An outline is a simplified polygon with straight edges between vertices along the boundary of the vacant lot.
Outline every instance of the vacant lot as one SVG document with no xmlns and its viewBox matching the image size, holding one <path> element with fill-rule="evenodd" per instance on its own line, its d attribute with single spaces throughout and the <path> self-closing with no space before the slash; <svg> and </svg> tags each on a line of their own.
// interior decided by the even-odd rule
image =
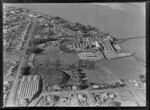
<svg viewBox="0 0 150 110">
<path fill-rule="evenodd" d="M 134 92 L 140 102 L 141 105 L 144 106 L 146 105 L 146 93 L 145 95 L 144 90 L 138 90 L 138 89 L 135 91 Z"/>
<path fill-rule="evenodd" d="M 34 62 L 34 66 L 41 66 L 47 64 L 48 64 L 48 57 L 45 55 L 36 55 L 35 58 Z"/>
<path fill-rule="evenodd" d="M 90 82 L 98 82 L 96 83 L 103 81 L 107 83 L 111 83 L 116 81 L 117 80 L 122 78 L 125 79 L 134 79 L 138 78 L 139 74 L 145 73 L 145 69 L 142 65 L 138 64 L 138 62 L 131 56 L 132 57 L 128 57 L 120 58 L 112 60 L 108 60 L 100 61 L 95 63 L 96 65 L 94 70 L 91 70 L 85 69 L 84 72 L 87 73 L 88 78 Z M 55 60 L 60 60 L 60 64 L 63 65 L 70 65 L 73 63 L 78 61 L 77 54 L 75 53 L 65 53 L 63 52 L 61 53 L 58 47 L 49 47 L 47 48 L 46 48 L 42 55 L 36 55 L 35 59 L 35 63 L 39 64 L 48 63 L 54 63 L 57 61 Z"/>
<path fill-rule="evenodd" d="M 89 74 L 86 75 L 88 75 L 88 79 L 93 82 L 99 82 L 104 81 L 109 83 L 112 82 L 117 81 L 115 80 L 123 78 L 126 79 L 131 79 L 129 78 L 133 79 L 138 78 L 138 75 L 143 73 L 145 72 L 145 68 L 139 64 L 137 62 L 133 57 L 125 57 L 127 58 L 122 58 L 113 60 L 109 60 L 108 62 L 108 60 L 97 62 L 96 67 L 95 65 L 95 69 L 94 71 L 90 70 L 85 70 L 85 72 Z"/>
<path fill-rule="evenodd" d="M 72 64 L 72 63 L 77 61 L 78 59 L 77 60 L 77 55 L 73 53 L 63 53 L 65 52 L 61 53 L 59 49 L 60 48 L 54 47 L 50 47 L 46 48 L 44 52 L 42 53 L 44 54 L 36 55 L 34 63 L 36 67 L 38 64 L 44 64 L 49 62 L 50 63 L 54 63 L 57 61 L 55 60 L 60 60 L 60 64 L 63 65 L 68 64 L 66 65 L 71 64 Z"/>
<path fill-rule="evenodd" d="M 22 52 L 18 53 L 17 52 L 15 53 L 7 52 L 3 52 L 3 57 L 4 59 L 2 60 L 7 61 L 11 61 L 9 62 L 15 61 L 19 61 L 21 53 Z"/>
<path fill-rule="evenodd" d="M 134 95 L 133 95 L 131 91 L 127 90 L 115 90 L 115 92 L 118 97 L 118 98 L 121 102 L 132 101 L 136 101 L 136 99 Z"/>
</svg>

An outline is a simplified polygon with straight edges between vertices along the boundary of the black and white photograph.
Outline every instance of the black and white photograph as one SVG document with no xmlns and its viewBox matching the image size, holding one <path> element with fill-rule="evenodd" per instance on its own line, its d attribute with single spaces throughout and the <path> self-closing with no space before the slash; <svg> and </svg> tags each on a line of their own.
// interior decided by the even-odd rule
<svg viewBox="0 0 150 110">
<path fill-rule="evenodd" d="M 3 90 L 3 107 L 73 107 L 146 107 L 146 40 L 146 4 L 143 2 L 134 2 L 130 3 L 2 3 L 3 21 Z"/>
</svg>

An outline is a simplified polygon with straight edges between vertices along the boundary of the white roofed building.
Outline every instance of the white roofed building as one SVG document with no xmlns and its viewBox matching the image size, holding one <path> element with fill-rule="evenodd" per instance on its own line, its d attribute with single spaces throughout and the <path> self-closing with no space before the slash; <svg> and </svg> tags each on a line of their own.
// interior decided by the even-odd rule
<svg viewBox="0 0 150 110">
<path fill-rule="evenodd" d="M 39 84 L 40 76 L 38 75 L 26 75 L 28 76 L 23 76 L 21 80 L 20 85 L 18 91 L 18 99 L 20 100 L 24 99 L 28 99 L 31 100 L 35 94 L 39 91 Z"/>
</svg>

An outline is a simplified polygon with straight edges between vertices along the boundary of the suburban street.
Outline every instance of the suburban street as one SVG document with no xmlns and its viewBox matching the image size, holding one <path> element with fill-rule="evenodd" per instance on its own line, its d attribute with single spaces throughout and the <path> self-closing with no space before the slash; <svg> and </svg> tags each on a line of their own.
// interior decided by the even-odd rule
<svg viewBox="0 0 150 110">
<path fill-rule="evenodd" d="M 44 92 L 39 95 L 39 97 L 38 97 L 30 103 L 29 104 L 28 106 L 35 106 L 42 96 L 47 95 L 58 95 L 71 94 L 76 94 L 74 93 L 78 94 L 76 93 L 81 93 L 89 95 L 89 93 L 103 92 L 107 92 L 117 90 L 125 90 L 125 88 L 119 88 L 115 89 L 109 89 L 95 90 L 83 90 L 69 91 L 65 91 L 63 92 L 61 91 L 47 92 L 44 93 Z M 89 98 L 89 101 L 92 102 L 92 99 Z"/>
<path fill-rule="evenodd" d="M 27 57 L 26 53 L 29 43 L 29 42 L 31 39 L 33 35 L 32 34 L 34 33 L 32 33 L 34 29 L 35 24 L 35 20 L 33 18 L 32 20 L 31 27 L 29 27 L 29 29 L 27 30 L 29 30 L 27 34 L 27 39 L 25 47 L 23 53 L 21 57 L 21 60 L 18 65 L 19 65 L 16 75 L 16 77 L 13 83 L 9 93 L 8 98 L 6 102 L 6 106 L 9 107 L 11 107 L 16 106 L 15 102 L 17 101 L 15 101 L 17 94 L 16 95 L 17 92 L 19 83 L 19 79 L 21 71 L 21 69 L 24 65 L 25 59 L 26 61 L 26 55 Z"/>
<path fill-rule="evenodd" d="M 115 94 L 116 89 L 117 91 L 122 90 L 127 90 L 131 91 L 136 98 L 139 104 L 141 105 L 139 100 L 137 98 L 133 91 L 132 92 L 131 88 L 125 87 L 127 88 L 119 88 L 109 89 L 95 90 L 84 90 L 70 91 L 63 91 L 65 92 L 60 91 L 48 92 L 42 93 L 38 96 L 40 97 L 38 97 L 30 103 L 29 104 L 28 106 L 33 107 L 31 106 L 36 106 L 37 102 L 41 99 L 42 96 L 47 95 L 56 95 L 71 94 L 80 93 L 87 94 L 89 97 L 90 95 L 89 94 L 99 92 L 108 92 L 113 91 Z M 92 102 L 92 100 L 93 99 L 89 98 L 89 101 Z M 142 88 L 138 90 L 144 90 Z"/>
</svg>

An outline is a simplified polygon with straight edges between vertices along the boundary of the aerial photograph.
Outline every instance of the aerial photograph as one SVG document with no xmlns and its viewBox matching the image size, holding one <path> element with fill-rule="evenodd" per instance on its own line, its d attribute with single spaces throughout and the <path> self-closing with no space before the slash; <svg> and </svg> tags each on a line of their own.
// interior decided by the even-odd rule
<svg viewBox="0 0 150 110">
<path fill-rule="evenodd" d="M 145 32 L 145 3 L 132 2 L 134 3 L 56 3 L 3 3 L 3 107 L 119 107 L 124 107 L 128 106 L 137 107 L 146 107 L 146 55 Z"/>
</svg>

